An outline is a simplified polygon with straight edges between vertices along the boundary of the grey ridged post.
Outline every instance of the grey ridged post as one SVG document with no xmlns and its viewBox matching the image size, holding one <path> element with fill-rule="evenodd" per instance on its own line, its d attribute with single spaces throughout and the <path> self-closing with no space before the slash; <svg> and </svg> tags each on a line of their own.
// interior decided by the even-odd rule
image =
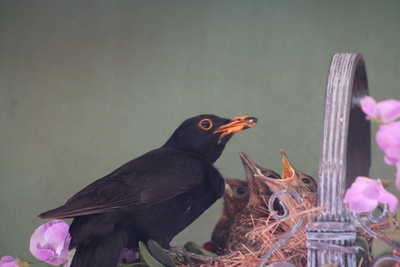
<svg viewBox="0 0 400 267">
<path fill-rule="evenodd" d="M 365 65 L 363 57 L 359 54 L 335 54 L 332 59 L 329 70 L 326 88 L 323 125 L 318 184 L 318 205 L 326 206 L 325 210 L 314 220 L 315 229 L 312 225 L 307 225 L 308 266 L 320 266 L 324 264 L 335 264 L 339 266 L 356 266 L 355 253 L 355 225 L 347 209 L 343 203 L 343 199 L 346 188 L 352 183 L 357 176 L 369 176 L 371 162 L 370 139 L 370 123 L 366 119 L 359 106 L 359 100 L 368 93 L 368 85 Z"/>
</svg>

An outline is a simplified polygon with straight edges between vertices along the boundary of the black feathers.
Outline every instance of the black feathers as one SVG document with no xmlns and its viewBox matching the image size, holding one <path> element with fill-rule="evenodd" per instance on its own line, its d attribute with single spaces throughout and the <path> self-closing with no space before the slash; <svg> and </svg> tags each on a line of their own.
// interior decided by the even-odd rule
<svg viewBox="0 0 400 267">
<path fill-rule="evenodd" d="M 122 248 L 137 248 L 139 240 L 145 242 L 151 238 L 168 249 L 170 240 L 185 228 L 197 218 L 223 194 L 224 186 L 224 180 L 213 164 L 219 157 L 228 141 L 234 133 L 256 125 L 256 119 L 252 117 L 239 117 L 231 119 L 226 119 L 211 115 L 201 115 L 187 120 L 180 125 L 166 143 L 160 148 L 151 151 L 127 163 L 108 175 L 90 184 L 71 198 L 63 206 L 38 215 L 43 218 L 74 218 L 70 228 L 71 240 L 70 249 L 76 247 L 77 251 L 72 262 L 72 267 L 84 267 L 88 266 L 107 267 L 116 267 Z"/>
</svg>

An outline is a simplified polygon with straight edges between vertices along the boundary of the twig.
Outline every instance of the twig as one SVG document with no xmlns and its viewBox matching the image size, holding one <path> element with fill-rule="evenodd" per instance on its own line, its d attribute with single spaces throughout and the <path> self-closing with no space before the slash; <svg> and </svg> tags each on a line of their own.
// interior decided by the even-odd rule
<svg viewBox="0 0 400 267">
<path fill-rule="evenodd" d="M 184 256 L 187 255 L 192 258 L 200 260 L 208 264 L 211 264 L 217 261 L 221 260 L 226 259 L 233 255 L 235 252 L 230 253 L 230 254 L 219 256 L 211 256 L 200 254 L 195 253 L 181 250 L 182 249 L 173 248 L 169 248 L 171 249 L 164 249 L 165 251 L 170 253 Z"/>
</svg>

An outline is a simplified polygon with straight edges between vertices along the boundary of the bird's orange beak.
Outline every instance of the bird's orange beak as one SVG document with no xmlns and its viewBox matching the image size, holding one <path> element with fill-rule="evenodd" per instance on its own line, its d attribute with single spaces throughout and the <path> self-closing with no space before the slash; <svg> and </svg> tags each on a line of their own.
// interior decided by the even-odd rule
<svg viewBox="0 0 400 267">
<path fill-rule="evenodd" d="M 282 175 L 282 180 L 286 180 L 294 178 L 295 172 L 288 159 L 286 155 L 283 150 L 280 150 L 282 155 L 283 170 Z"/>
<path fill-rule="evenodd" d="M 215 129 L 214 133 L 222 133 L 220 137 L 221 140 L 224 136 L 232 134 L 252 127 L 256 125 L 257 123 L 257 118 L 249 116 L 241 116 L 239 117 L 231 118 L 229 123 L 226 124 L 221 126 L 216 130 Z"/>
</svg>

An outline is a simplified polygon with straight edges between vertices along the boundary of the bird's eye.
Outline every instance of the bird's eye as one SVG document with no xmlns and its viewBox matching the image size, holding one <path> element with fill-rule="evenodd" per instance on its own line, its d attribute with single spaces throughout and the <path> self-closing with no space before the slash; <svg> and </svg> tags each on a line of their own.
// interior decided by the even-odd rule
<svg viewBox="0 0 400 267">
<path fill-rule="evenodd" d="M 275 179 L 276 177 L 276 176 L 267 171 L 261 171 L 262 174 L 267 177 Z"/>
<path fill-rule="evenodd" d="M 240 187 L 238 188 L 237 189 L 237 193 L 240 194 L 240 195 L 245 193 L 246 191 L 244 188 Z"/>
<path fill-rule="evenodd" d="M 204 119 L 199 122 L 199 127 L 203 129 L 204 130 L 210 130 L 212 126 L 213 125 L 211 120 L 209 119 Z"/>
<path fill-rule="evenodd" d="M 301 181 L 306 184 L 310 184 L 311 183 L 310 179 L 306 178 L 302 178 Z"/>
</svg>

